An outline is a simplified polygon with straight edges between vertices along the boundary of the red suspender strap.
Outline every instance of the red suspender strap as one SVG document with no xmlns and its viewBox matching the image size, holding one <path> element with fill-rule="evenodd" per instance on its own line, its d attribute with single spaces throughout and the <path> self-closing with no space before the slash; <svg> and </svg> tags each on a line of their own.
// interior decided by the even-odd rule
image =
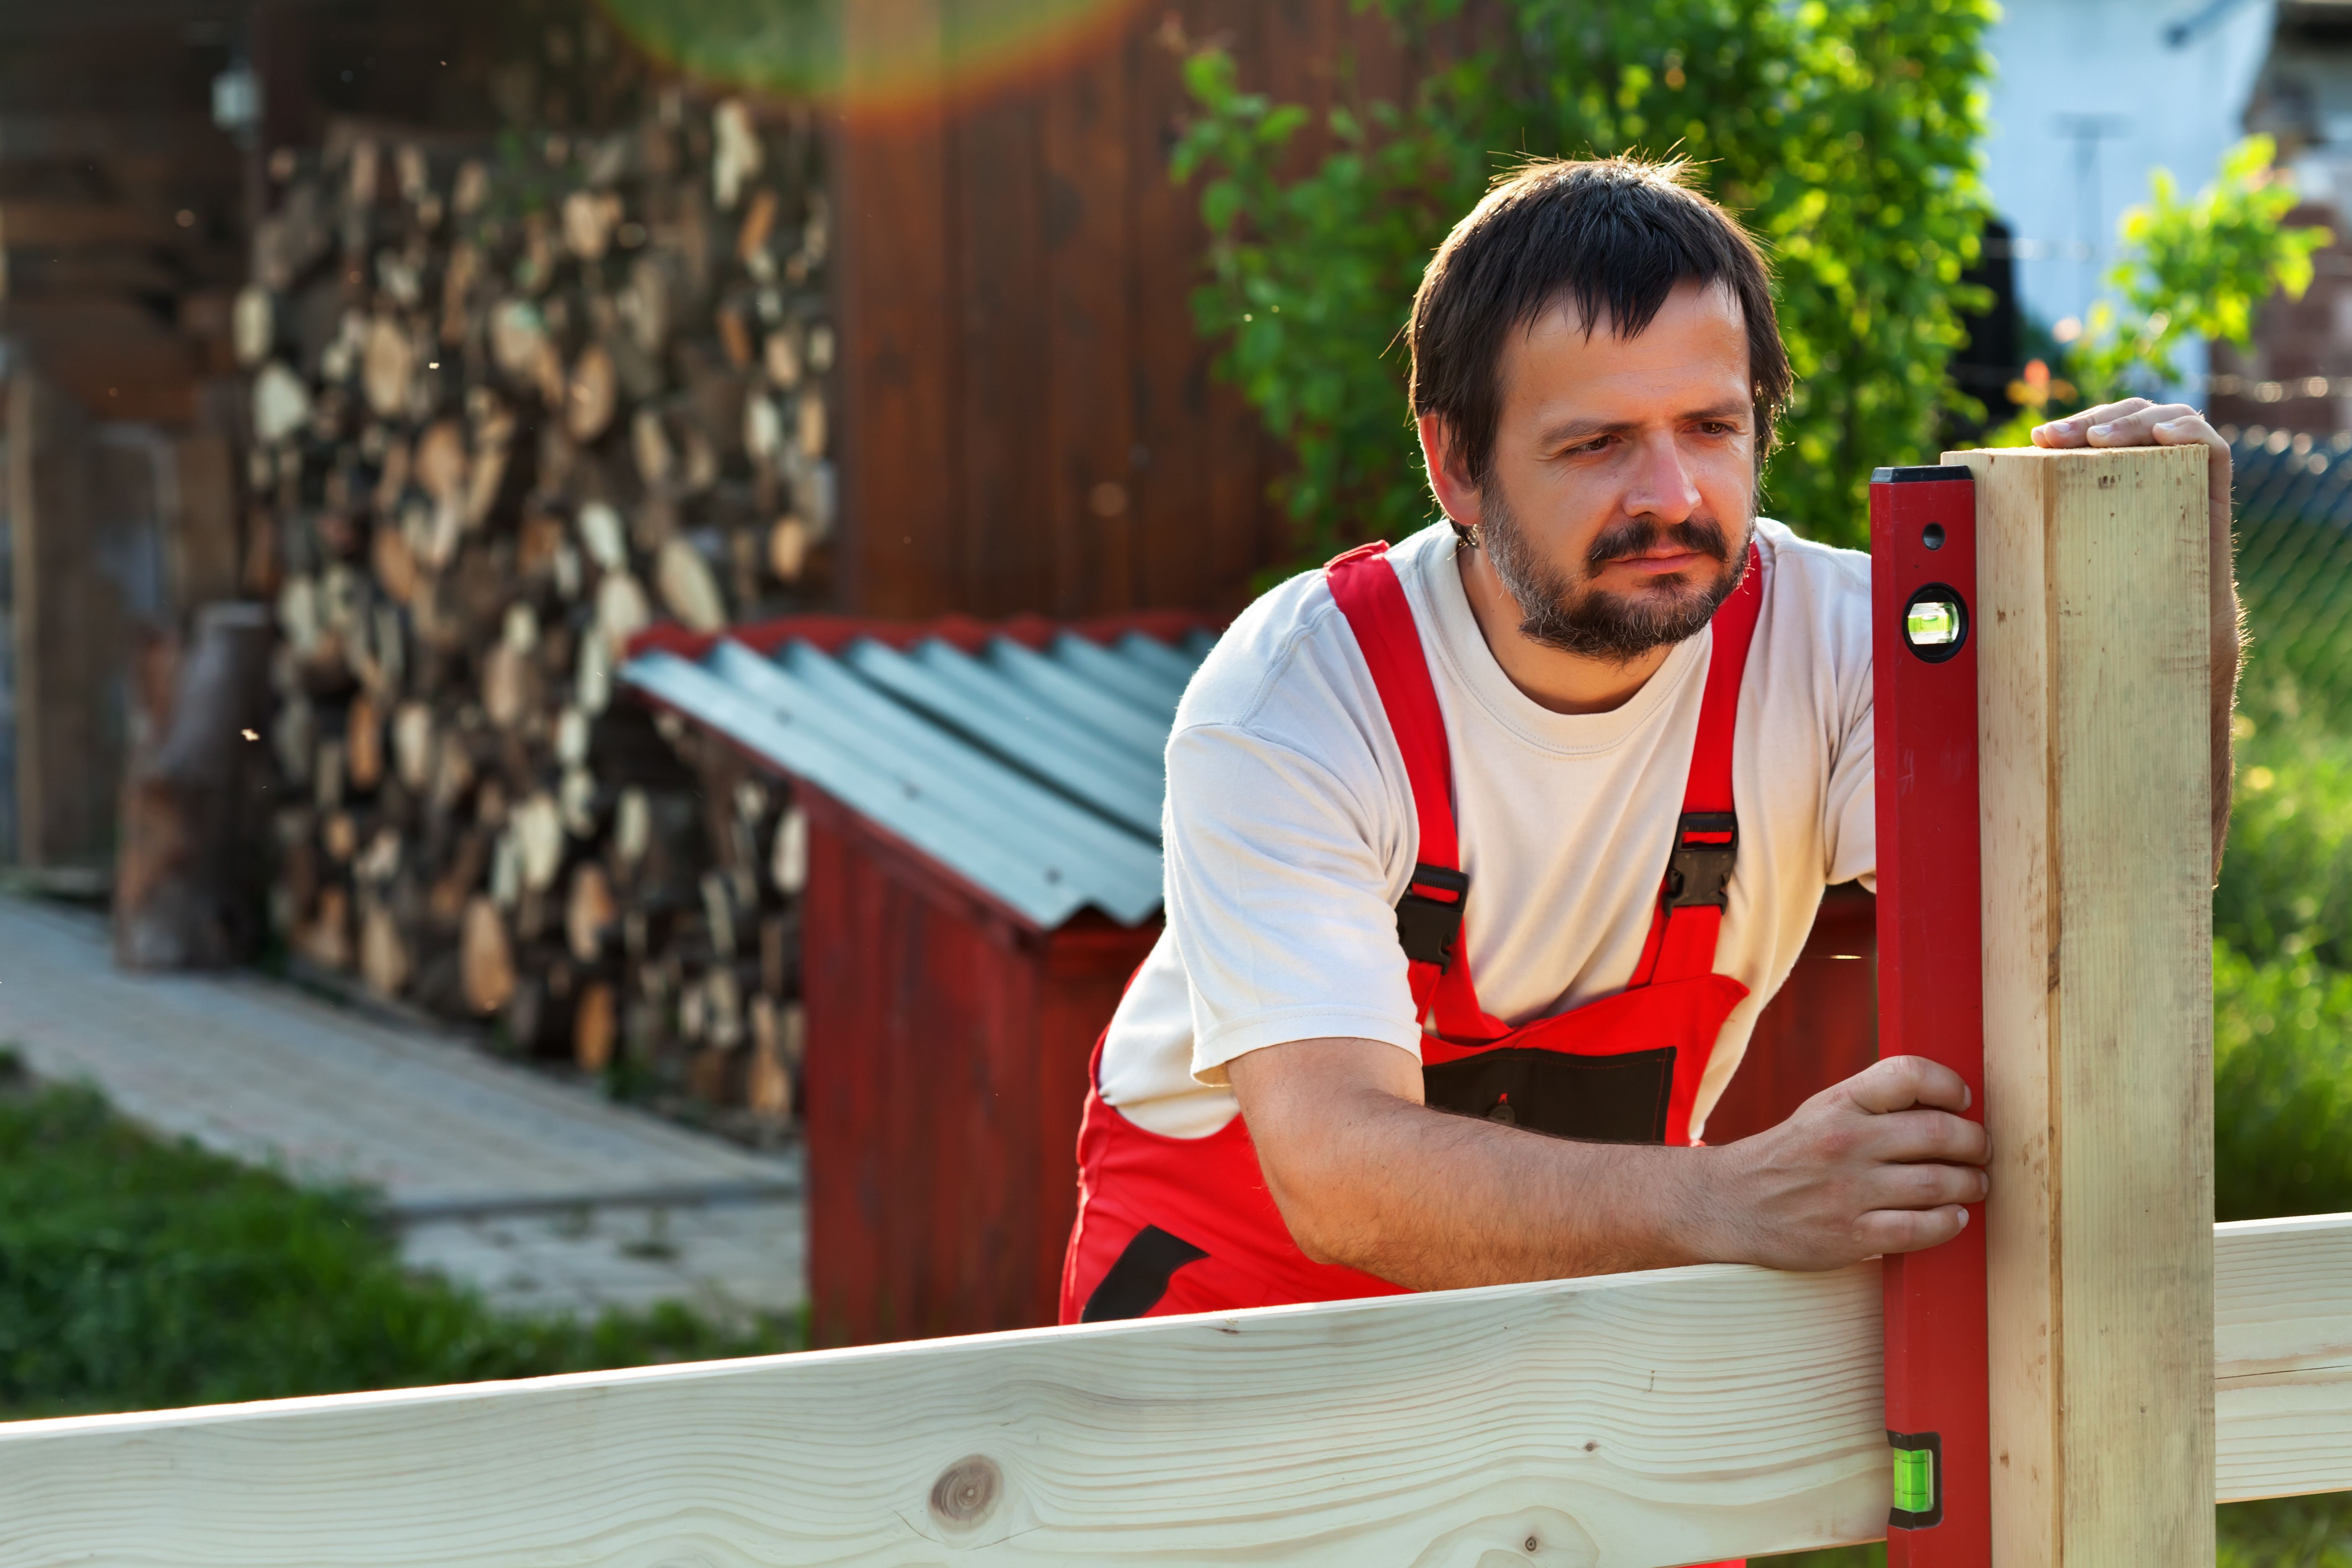
<svg viewBox="0 0 2352 1568">
<path fill-rule="evenodd" d="M 1400 936 L 1407 946 L 1412 1001 L 1443 1037 L 1465 1044 L 1499 1038 L 1508 1028 L 1478 1007 L 1461 931 L 1467 884 L 1460 873 L 1457 829 L 1452 805 L 1450 755 L 1442 713 L 1411 606 L 1381 542 L 1374 542 L 1337 557 L 1326 568 L 1327 581 L 1361 649 L 1404 761 L 1414 803 L 1420 845 L 1413 879 L 1400 910 Z M 1763 594 L 1760 551 L 1751 543 L 1742 581 L 1713 617 L 1714 637 L 1696 742 L 1666 881 L 1633 985 L 1711 973 L 1737 837 L 1732 784 L 1732 759 L 1739 691 Z"/>
<path fill-rule="evenodd" d="M 1411 607 L 1393 567 L 1385 559 L 1388 543 L 1378 541 L 1341 554 L 1325 567 L 1329 590 L 1356 636 L 1402 755 L 1413 796 L 1419 831 L 1419 861 L 1452 871 L 1459 868 L 1455 823 L 1451 805 L 1450 754 L 1442 713 Z"/>
<path fill-rule="evenodd" d="M 1383 542 L 1374 542 L 1336 558 L 1326 567 L 1327 584 L 1362 651 L 1405 764 L 1416 813 L 1418 848 L 1412 881 L 1399 909 L 1400 937 L 1407 948 L 1409 977 L 1415 1011 L 1446 1037 L 1472 1041 L 1497 1038 L 1507 1029 L 1478 1008 L 1461 930 L 1468 881 L 1461 875 L 1456 826 L 1452 805 L 1450 747 L 1418 627 Z"/>
<path fill-rule="evenodd" d="M 1751 543 L 1742 580 L 1712 618 L 1713 642 L 1694 749 L 1667 877 L 1647 948 L 1636 971 L 1635 984 L 1690 978 L 1712 973 L 1728 882 L 1738 844 L 1732 768 L 1738 701 L 1746 664 L 1761 605 L 1762 571 L 1759 548 Z"/>
</svg>

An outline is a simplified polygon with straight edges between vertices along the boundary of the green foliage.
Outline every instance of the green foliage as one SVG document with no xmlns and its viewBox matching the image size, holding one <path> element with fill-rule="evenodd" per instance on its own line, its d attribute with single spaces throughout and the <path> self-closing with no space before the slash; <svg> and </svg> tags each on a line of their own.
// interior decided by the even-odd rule
<svg viewBox="0 0 2352 1568">
<path fill-rule="evenodd" d="M 467 1291 L 404 1272 L 394 1246 L 354 1195 L 308 1192 L 183 1143 L 163 1144 L 113 1117 L 95 1092 L 76 1087 L 26 1090 L 19 1083 L 0 1095 L 0 1412 L 15 1416 L 148 1408 L 520 1376 L 794 1349 L 779 1329 L 724 1332 L 674 1307 L 641 1318 L 613 1314 L 593 1324 L 496 1314 Z"/>
<path fill-rule="evenodd" d="M 2242 347 L 2250 341 L 2255 310 L 2275 291 L 2299 300 L 2313 277 L 2312 253 L 2332 238 L 2326 228 L 2281 226 L 2296 200 L 2291 184 L 2273 165 L 2275 148 L 2272 137 L 2249 136 L 2225 153 L 2218 176 L 2192 200 L 2183 201 L 2169 170 L 2152 172 L 2150 202 L 2129 209 L 2121 217 L 2119 259 L 2105 280 L 2117 298 L 2095 301 L 2064 363 L 2082 404 L 2089 405 L 2137 394 L 2151 395 L 2179 379 L 2177 354 L 2184 341 L 2197 337 Z M 2021 444 L 2042 411 L 2031 406 L 1990 439 L 1999 444 Z"/>
<path fill-rule="evenodd" d="M 2212 910 L 2216 935 L 2242 953 L 2266 958 L 2307 956 L 2329 968 L 2352 971 L 2352 744 L 2294 707 L 2293 690 L 2250 686 L 2240 726 L 2239 765 L 2229 845 Z"/>
<path fill-rule="evenodd" d="M 2242 345 L 2250 339 L 2254 310 L 2276 290 L 2299 300 L 2313 277 L 2312 253 L 2332 237 L 2325 227 L 2283 228 L 2282 220 L 2296 201 L 2292 186 L 2273 165 L 2275 148 L 2271 137 L 2257 134 L 2242 141 L 2225 154 L 2218 177 L 2192 201 L 2180 200 L 2171 173 L 2159 167 L 2151 176 L 2151 201 L 2126 211 L 2118 226 L 2124 254 L 2107 280 L 2120 300 L 2095 304 L 2070 364 L 2087 397 L 2115 397 L 2137 382 L 2178 379 L 2174 356 L 2182 340 L 2195 336 Z"/>
<path fill-rule="evenodd" d="M 1016 68 L 1115 21 L 1118 8 L 1106 0 L 962 0 L 944 12 L 938 32 L 888 20 L 856 27 L 850 7 L 833 0 L 602 0 L 603 7 L 641 48 L 697 77 L 777 94 L 896 98 L 935 95 L 942 86 Z"/>
<path fill-rule="evenodd" d="M 2217 1218 L 2227 1220 L 2352 1211 L 2352 974 L 2330 971 L 2300 955 L 2253 962 L 2221 941 L 2215 946 L 2215 1155 Z"/>
<path fill-rule="evenodd" d="M 844 53 L 840 15 L 833 5 L 814 0 L 604 0 L 605 10 L 642 49 L 696 76 L 793 94 L 836 90 L 842 84 Z"/>
<path fill-rule="evenodd" d="M 2221 1218 L 2242 1218 L 2352 1210 L 2352 741 L 2296 703 L 2290 670 L 2278 670 L 2250 685 L 2239 723 L 2238 776 L 2228 849 L 2215 899 L 2216 1203 Z"/>
<path fill-rule="evenodd" d="M 1282 488 L 1302 558 L 1317 558 L 1356 538 L 1401 535 L 1432 515 L 1405 403 L 1402 328 L 1429 253 L 1497 175 L 1527 155 L 1677 154 L 1697 160 L 1703 185 L 1745 218 L 1777 259 L 1780 322 L 1800 382 L 1766 485 L 1771 509 L 1815 535 L 1852 544 L 1863 539 L 1867 470 L 1931 453 L 1937 416 L 1951 398 L 1942 366 L 1962 337 L 1957 312 L 1979 302 L 1959 274 L 1975 255 L 1986 203 L 1976 168 L 1990 0 L 1857 0 L 1834 5 L 1761 0 L 1666 0 L 1634 7 L 1585 0 L 1511 0 L 1503 37 L 1430 72 L 1405 103 L 1349 101 L 1329 114 L 1330 153 L 1303 176 L 1286 174 L 1309 113 L 1244 90 L 1230 57 L 1212 47 L 1192 57 L 1187 79 L 1201 111 L 1173 155 L 1179 180 L 1200 176 L 1213 278 L 1193 301 L 1200 330 L 1227 345 L 1220 364 L 1297 459 Z M 1381 0 L 1413 58 L 1431 58 L 1426 33 L 1458 9 L 1460 0 Z"/>
<path fill-rule="evenodd" d="M 2352 1568 L 2352 1494 L 2329 1495 L 2278 1499 L 2231 1505 L 2217 1510 L 2221 1531 L 2216 1568 Z"/>
</svg>

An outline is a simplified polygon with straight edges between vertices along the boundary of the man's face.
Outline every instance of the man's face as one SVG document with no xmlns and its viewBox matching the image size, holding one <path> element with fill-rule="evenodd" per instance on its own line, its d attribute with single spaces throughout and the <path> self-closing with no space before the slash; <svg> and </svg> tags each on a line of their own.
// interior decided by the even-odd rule
<svg viewBox="0 0 2352 1568">
<path fill-rule="evenodd" d="M 1738 583 L 1753 522 L 1756 439 L 1745 325 L 1738 301 L 1726 288 L 1678 285 L 1643 332 L 1624 340 L 1605 321 L 1588 335 L 1571 306 L 1557 308 L 1507 341 L 1499 369 L 1502 400 L 1491 470 L 1475 502 L 1484 546 L 1499 578 L 1524 612 L 1523 635 L 1561 651 L 1621 663 L 1696 634 Z"/>
</svg>

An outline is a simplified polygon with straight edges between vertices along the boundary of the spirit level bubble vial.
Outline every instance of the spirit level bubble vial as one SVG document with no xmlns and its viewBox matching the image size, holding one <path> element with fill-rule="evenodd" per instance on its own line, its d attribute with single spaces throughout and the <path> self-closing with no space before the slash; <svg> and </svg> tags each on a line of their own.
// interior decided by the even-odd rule
<svg viewBox="0 0 2352 1568">
<path fill-rule="evenodd" d="M 1972 1121 L 1983 1119 L 1983 1053 L 1977 660 L 1975 484 L 1966 467 L 1879 468 L 1871 482 L 1880 1054 L 1921 1056 L 1954 1068 L 1970 1086 Z M 1991 1561 L 1985 1232 L 1980 1204 L 1959 1237 L 1933 1249 L 1885 1259 L 1885 1415 L 1892 1477 L 1889 1568 L 1987 1568 Z"/>
</svg>

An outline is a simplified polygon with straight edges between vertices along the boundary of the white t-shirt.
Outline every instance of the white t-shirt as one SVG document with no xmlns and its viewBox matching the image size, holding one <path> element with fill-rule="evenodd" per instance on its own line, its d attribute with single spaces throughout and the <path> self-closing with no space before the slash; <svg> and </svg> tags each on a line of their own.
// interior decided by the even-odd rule
<svg viewBox="0 0 2352 1568">
<path fill-rule="evenodd" d="M 1102 1054 L 1103 1097 L 1144 1129 L 1176 1137 L 1209 1136 L 1236 1114 L 1225 1064 L 1250 1050 L 1304 1038 L 1356 1036 L 1418 1054 L 1420 1036 L 1393 913 L 1416 859 L 1418 830 L 1406 770 L 1366 663 L 1319 571 L 1286 582 L 1248 608 L 1219 642 L 1183 694 L 1167 751 L 1166 930 L 1119 1005 Z M 1643 948 L 1681 807 L 1714 632 L 1680 643 L 1634 698 L 1607 714 L 1558 715 L 1519 692 L 1488 650 L 1459 578 L 1454 535 L 1442 521 L 1391 550 L 1430 664 L 1451 751 L 1463 868 L 1472 879 L 1465 926 L 1475 985 L 1483 1009 L 1514 1027 L 1623 989 Z M 1733 766 L 1740 842 L 1715 967 L 1750 990 L 1722 1031 L 1696 1099 L 1695 1137 L 1739 1062 L 1758 1013 L 1796 962 L 1826 885 L 1875 873 L 1868 557 L 1808 542 L 1768 520 L 1759 523 L 1764 596 L 1741 689 Z"/>
</svg>

